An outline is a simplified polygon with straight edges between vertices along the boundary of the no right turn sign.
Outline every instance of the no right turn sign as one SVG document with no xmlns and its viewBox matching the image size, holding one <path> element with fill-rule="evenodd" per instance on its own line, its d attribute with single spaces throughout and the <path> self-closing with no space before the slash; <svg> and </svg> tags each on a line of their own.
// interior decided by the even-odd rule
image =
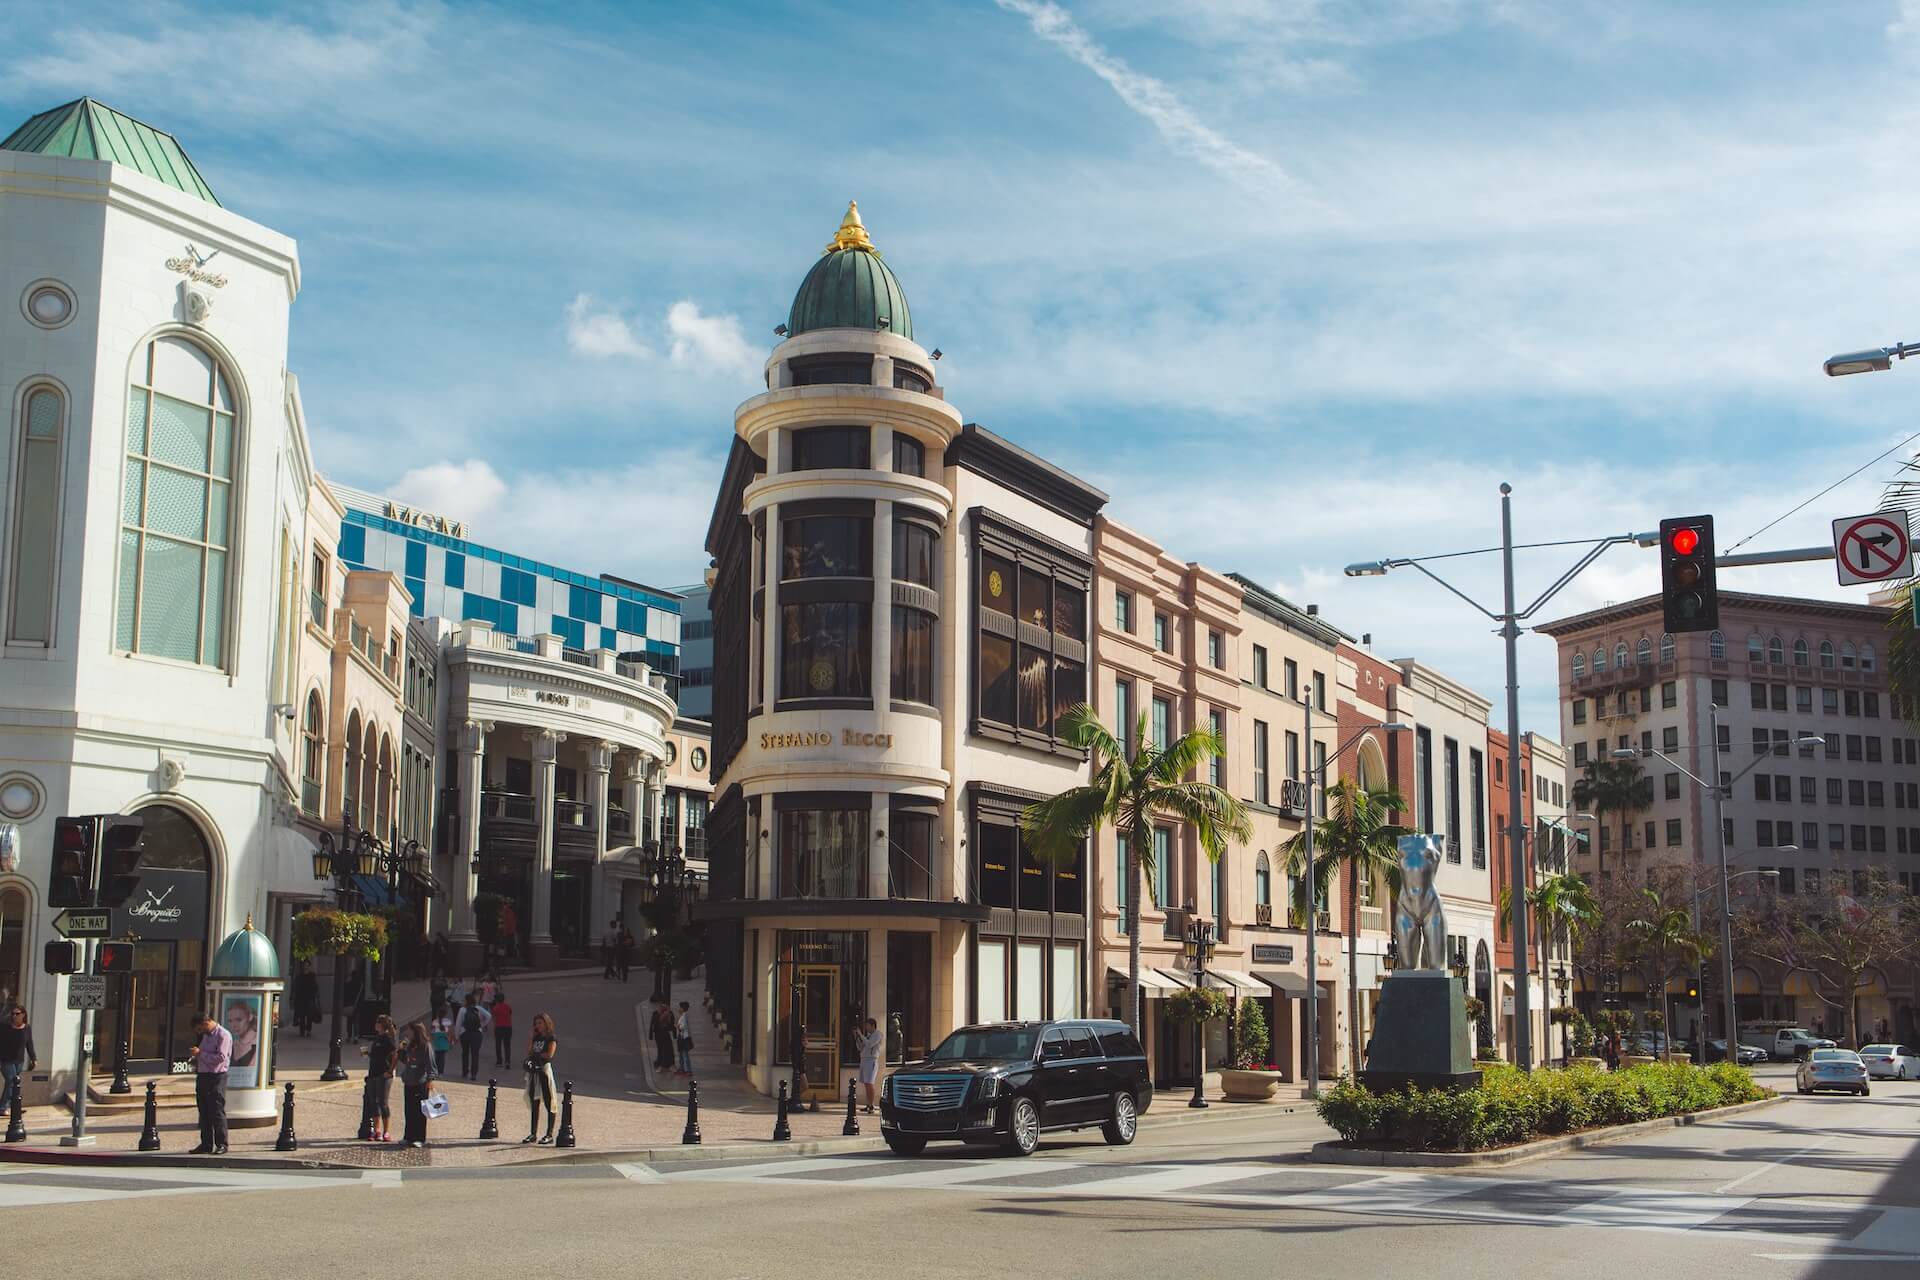
<svg viewBox="0 0 1920 1280">
<path fill-rule="evenodd" d="M 1833 520 L 1836 571 L 1840 585 L 1871 584 L 1914 577 L 1913 554 L 1908 532 L 1907 516 L 1904 509 Z"/>
</svg>

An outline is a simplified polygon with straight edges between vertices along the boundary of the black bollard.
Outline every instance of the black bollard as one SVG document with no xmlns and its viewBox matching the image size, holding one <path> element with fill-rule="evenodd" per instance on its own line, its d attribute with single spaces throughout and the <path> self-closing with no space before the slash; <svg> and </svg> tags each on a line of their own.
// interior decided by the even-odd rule
<svg viewBox="0 0 1920 1280">
<path fill-rule="evenodd" d="M 156 1082 L 149 1080 L 146 1085 L 144 1107 L 143 1127 L 138 1142 L 138 1150 L 142 1152 L 160 1151 L 162 1146 L 157 1124 L 157 1105 Z"/>
<path fill-rule="evenodd" d="M 574 1148 L 576 1144 L 573 1122 L 573 1087 L 570 1080 L 564 1083 L 559 1132 L 554 1144 L 555 1148 Z"/>
<path fill-rule="evenodd" d="M 481 1139 L 497 1139 L 499 1135 L 497 1121 L 497 1081 L 490 1077 L 483 1120 L 478 1136 Z"/>
<path fill-rule="evenodd" d="M 8 1143 L 25 1142 L 28 1136 L 23 1121 L 22 1097 L 24 1081 L 17 1081 L 11 1104 L 7 1129 L 3 1140 Z"/>
<path fill-rule="evenodd" d="M 702 1141 L 698 1116 L 698 1081 L 690 1078 L 689 1082 L 686 1123 L 681 1140 L 682 1145 L 700 1145 Z"/>
<path fill-rule="evenodd" d="M 293 1082 L 288 1082 L 285 1087 L 280 1130 L 275 1143 L 275 1150 L 279 1152 L 295 1152 L 298 1148 L 295 1130 L 295 1091 Z M 158 1144 L 156 1137 L 156 1149 Z"/>
<path fill-rule="evenodd" d="M 855 1081 L 850 1078 L 848 1083 L 846 1116 L 842 1132 L 844 1136 L 858 1136 L 861 1131 L 855 1112 L 856 1096 L 856 1088 Z"/>
<path fill-rule="evenodd" d="M 787 1081 L 782 1080 L 779 1085 L 777 1101 L 776 1122 L 771 1140 L 778 1142 L 790 1141 L 792 1136 L 788 1118 L 789 1102 Z"/>
<path fill-rule="evenodd" d="M 370 1141 L 374 1139 L 376 1132 L 376 1117 L 373 1096 L 373 1081 L 370 1077 L 363 1087 L 363 1116 L 357 1135 L 357 1140 Z"/>
</svg>

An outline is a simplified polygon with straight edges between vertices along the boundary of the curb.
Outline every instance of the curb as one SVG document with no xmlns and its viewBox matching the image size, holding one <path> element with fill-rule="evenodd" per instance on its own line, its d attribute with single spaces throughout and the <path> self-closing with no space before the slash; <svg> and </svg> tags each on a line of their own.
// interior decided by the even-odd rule
<svg viewBox="0 0 1920 1280">
<path fill-rule="evenodd" d="M 1658 1131 L 1709 1122 L 1776 1105 L 1787 1099 L 1777 1095 L 1768 1098 L 1712 1109 L 1554 1137 L 1500 1149 L 1478 1152 L 1423 1152 L 1350 1148 L 1336 1142 L 1315 1143 L 1308 1154 L 1309 1162 L 1354 1166 L 1410 1168 L 1494 1168 L 1514 1165 Z"/>
</svg>

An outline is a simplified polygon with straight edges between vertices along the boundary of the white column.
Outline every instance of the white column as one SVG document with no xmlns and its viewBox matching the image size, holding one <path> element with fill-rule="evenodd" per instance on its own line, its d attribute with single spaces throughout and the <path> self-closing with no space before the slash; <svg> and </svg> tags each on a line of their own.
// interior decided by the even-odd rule
<svg viewBox="0 0 1920 1280">
<path fill-rule="evenodd" d="M 879 500 L 874 503 L 873 538 L 873 568 L 874 586 L 871 639 L 871 672 L 873 704 L 876 710 L 884 711 L 890 708 L 891 666 L 892 562 L 892 501 Z M 876 430 L 876 437 L 888 436 L 887 432 Z"/>
<path fill-rule="evenodd" d="M 473 866 L 480 850 L 481 805 L 484 782 L 484 752 L 486 735 L 494 728 L 491 722 L 465 720 L 459 731 L 461 809 L 463 838 L 454 851 L 451 873 L 451 924 L 449 941 L 476 942 L 473 904 L 477 889 L 477 876 Z"/>
<path fill-rule="evenodd" d="M 616 750 L 614 743 L 601 741 L 590 745 L 588 758 L 591 775 L 590 794 L 595 824 L 594 867 L 591 884 L 590 940 L 606 928 L 614 913 L 607 908 L 607 877 L 605 863 L 609 840 L 609 778 Z"/>
<path fill-rule="evenodd" d="M 566 736 L 550 729 L 541 729 L 532 735 L 536 767 L 536 813 L 538 822 L 536 856 L 533 877 L 532 907 L 534 916 L 531 926 L 530 942 L 533 947 L 552 947 L 551 924 L 551 893 L 554 858 L 555 824 L 554 809 L 558 744 Z"/>
</svg>

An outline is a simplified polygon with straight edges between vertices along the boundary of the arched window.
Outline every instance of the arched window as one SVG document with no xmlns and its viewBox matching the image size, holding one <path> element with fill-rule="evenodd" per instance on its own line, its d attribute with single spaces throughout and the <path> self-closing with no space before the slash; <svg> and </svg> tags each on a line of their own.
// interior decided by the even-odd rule
<svg viewBox="0 0 1920 1280">
<path fill-rule="evenodd" d="M 1674 662 L 1676 649 L 1674 638 L 1671 633 L 1663 633 L 1660 643 L 1660 662 L 1665 663 Z"/>
<path fill-rule="evenodd" d="M 383 840 L 391 836 L 392 798 L 394 790 L 394 766 L 390 736 L 383 735 L 379 744 L 378 767 L 378 788 L 376 795 L 374 830 Z"/>
<path fill-rule="evenodd" d="M 1864 671 L 1871 671 L 1875 669 L 1876 655 L 1874 645 L 1863 643 L 1860 650 L 1860 668 Z"/>
<path fill-rule="evenodd" d="M 1760 662 L 1764 660 L 1764 648 L 1762 638 L 1756 633 L 1748 635 L 1747 642 L 1748 655 L 1750 662 Z"/>
<path fill-rule="evenodd" d="M 1805 640 L 1803 638 L 1795 640 L 1793 652 L 1793 666 L 1804 668 L 1809 667 L 1809 649 Z"/>
<path fill-rule="evenodd" d="M 379 742 L 377 729 L 370 718 L 365 727 L 361 758 L 362 771 L 359 794 L 359 810 L 355 818 L 356 823 L 364 829 L 372 827 L 375 820 L 378 794 Z"/>
<path fill-rule="evenodd" d="M 1652 645 L 1650 639 L 1644 636 L 1637 641 L 1635 657 L 1636 664 L 1649 664 L 1652 659 Z"/>
<path fill-rule="evenodd" d="M 1709 659 L 1724 660 L 1726 656 L 1725 640 L 1722 632 L 1716 630 L 1710 633 L 1709 644 Z"/>
<path fill-rule="evenodd" d="M 1775 635 L 1768 640 L 1767 653 L 1768 661 L 1773 664 L 1785 664 L 1785 654 L 1783 642 L 1781 636 Z"/>
<path fill-rule="evenodd" d="M 358 822 L 360 812 L 359 801 L 361 782 L 361 752 L 360 717 L 357 710 L 350 713 L 346 731 L 342 805 L 343 811 Z"/>
<path fill-rule="evenodd" d="M 1571 663 L 1571 677 L 1576 680 L 1584 678 L 1586 674 L 1586 658 L 1584 653 L 1576 651 L 1572 656 Z"/>
<path fill-rule="evenodd" d="M 1614 662 L 1616 670 L 1624 670 L 1628 665 L 1628 647 L 1624 641 L 1619 641 L 1614 648 Z"/>
<path fill-rule="evenodd" d="M 235 397 L 229 378 L 207 351 L 187 338 L 169 335 L 150 342 L 140 354 L 129 396 L 115 632 L 117 649 L 215 666 L 225 664 L 235 442 Z"/>
<path fill-rule="evenodd" d="M 1819 651 L 1821 669 L 1833 669 L 1835 665 L 1835 650 L 1831 642 L 1822 640 Z"/>
<path fill-rule="evenodd" d="M 1604 647 L 1596 647 L 1592 656 L 1592 667 L 1595 675 L 1608 671 L 1607 653 Z"/>
<path fill-rule="evenodd" d="M 1856 656 L 1854 647 L 1851 642 L 1843 642 L 1840 651 L 1840 665 L 1842 669 L 1853 669 L 1856 664 Z"/>
<path fill-rule="evenodd" d="M 0 585 L 6 592 L 8 603 L 6 635 L 10 643 L 51 645 L 53 633 L 53 599 L 58 565 L 57 544 L 60 510 L 63 409 L 63 397 L 55 387 L 37 384 L 22 398 L 11 548 L 11 561 Z"/>
<path fill-rule="evenodd" d="M 1255 901 L 1257 906 L 1271 906 L 1271 866 L 1267 852 L 1263 850 L 1257 854 L 1255 870 Z"/>
<path fill-rule="evenodd" d="M 29 972 L 26 963 L 26 927 L 28 915 L 28 898 L 17 886 L 0 889 L 0 1006 L 10 1007 L 14 1003 L 27 1004 Z"/>
<path fill-rule="evenodd" d="M 321 815 L 322 805 L 325 748 L 323 710 L 318 690 L 310 691 L 305 710 L 303 729 L 303 750 L 301 807 L 308 814 Z"/>
</svg>

